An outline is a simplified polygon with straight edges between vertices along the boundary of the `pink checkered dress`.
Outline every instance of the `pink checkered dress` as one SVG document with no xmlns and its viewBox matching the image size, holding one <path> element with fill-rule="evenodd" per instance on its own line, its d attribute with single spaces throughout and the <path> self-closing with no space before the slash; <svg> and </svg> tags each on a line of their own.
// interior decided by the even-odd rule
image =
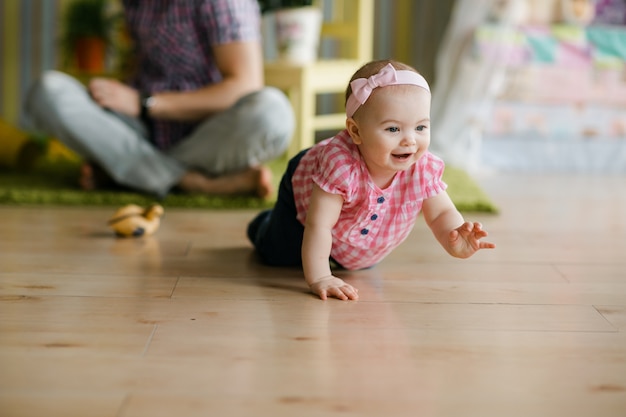
<svg viewBox="0 0 626 417">
<path fill-rule="evenodd" d="M 332 231 L 333 241 L 331 256 L 344 267 L 348 269 L 360 269 L 369 267 L 379 262 L 407 238 L 414 225 L 422 206 L 423 201 L 445 190 L 447 186 L 442 180 L 444 165 L 442 160 L 428 152 L 415 164 L 407 170 L 398 173 L 389 187 L 382 190 L 372 182 L 358 149 L 352 142 L 347 131 L 345 130 L 334 137 L 323 141 L 308 151 L 301 160 L 292 178 L 292 182 L 298 220 L 304 225 L 309 206 L 313 182 L 327 192 L 341 195 L 345 201 L 338 221 Z"/>
</svg>

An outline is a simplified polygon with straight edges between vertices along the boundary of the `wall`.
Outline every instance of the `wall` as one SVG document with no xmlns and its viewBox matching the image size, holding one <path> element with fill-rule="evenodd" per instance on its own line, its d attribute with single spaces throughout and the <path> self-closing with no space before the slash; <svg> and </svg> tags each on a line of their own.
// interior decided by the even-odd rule
<svg viewBox="0 0 626 417">
<path fill-rule="evenodd" d="M 374 58 L 394 58 L 405 62 L 415 67 L 428 79 L 431 84 L 435 83 L 434 64 L 439 44 L 444 34 L 453 5 L 455 0 L 391 0 L 387 1 L 377 0 L 376 5 L 376 12 Z"/>
</svg>

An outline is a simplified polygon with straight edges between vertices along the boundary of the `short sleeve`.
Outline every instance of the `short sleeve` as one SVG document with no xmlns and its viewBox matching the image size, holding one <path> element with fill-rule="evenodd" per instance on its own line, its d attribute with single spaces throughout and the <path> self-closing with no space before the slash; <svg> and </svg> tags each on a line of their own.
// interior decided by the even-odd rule
<svg viewBox="0 0 626 417">
<path fill-rule="evenodd" d="M 200 9 L 201 20 L 205 22 L 207 31 L 209 35 L 210 43 L 214 45 L 243 41 L 253 41 L 260 40 L 260 10 L 257 0 L 203 0 Z"/>
<path fill-rule="evenodd" d="M 338 146 L 329 144 L 320 148 L 320 152 L 318 153 L 316 162 L 317 168 L 312 175 L 312 180 L 323 190 L 332 194 L 338 194 L 342 196 L 346 202 L 351 202 L 356 191 L 355 187 L 359 184 L 356 178 L 358 170 L 355 166 L 356 162 L 350 152 L 342 146 Z"/>
<path fill-rule="evenodd" d="M 419 160 L 417 166 L 420 178 L 420 184 L 424 198 L 425 199 L 435 196 L 447 189 L 447 185 L 443 180 L 443 174 L 445 167 L 443 160 L 436 156 L 428 152 Z"/>
</svg>

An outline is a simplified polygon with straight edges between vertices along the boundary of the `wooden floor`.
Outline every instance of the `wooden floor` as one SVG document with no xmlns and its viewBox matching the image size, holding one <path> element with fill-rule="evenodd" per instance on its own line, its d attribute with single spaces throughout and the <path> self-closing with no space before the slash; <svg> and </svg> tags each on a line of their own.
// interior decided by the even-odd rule
<svg viewBox="0 0 626 417">
<path fill-rule="evenodd" d="M 360 302 L 322 301 L 308 294 L 299 271 L 268 268 L 257 264 L 243 232 L 252 211 L 221 212 L 167 209 L 160 231 L 150 239 L 116 240 L 105 224 L 113 209 L 24 208 L 0 207 L 0 416 L 124 417 L 197 416 L 397 416 L 526 417 L 626 416 L 626 177 L 506 176 L 479 178 L 480 183 L 501 209 L 500 215 L 469 216 L 483 222 L 498 248 L 463 261 L 445 255 L 421 220 L 406 243 L 374 269 L 342 275 L 360 289 Z"/>
</svg>

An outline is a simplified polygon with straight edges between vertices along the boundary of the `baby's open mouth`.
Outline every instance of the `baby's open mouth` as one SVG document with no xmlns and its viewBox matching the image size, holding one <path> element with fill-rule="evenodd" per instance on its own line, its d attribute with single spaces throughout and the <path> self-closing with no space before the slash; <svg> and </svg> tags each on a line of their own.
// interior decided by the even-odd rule
<svg viewBox="0 0 626 417">
<path fill-rule="evenodd" d="M 409 153 L 405 153 L 403 154 L 392 154 L 393 157 L 399 159 L 407 159 L 413 154 Z"/>
</svg>

